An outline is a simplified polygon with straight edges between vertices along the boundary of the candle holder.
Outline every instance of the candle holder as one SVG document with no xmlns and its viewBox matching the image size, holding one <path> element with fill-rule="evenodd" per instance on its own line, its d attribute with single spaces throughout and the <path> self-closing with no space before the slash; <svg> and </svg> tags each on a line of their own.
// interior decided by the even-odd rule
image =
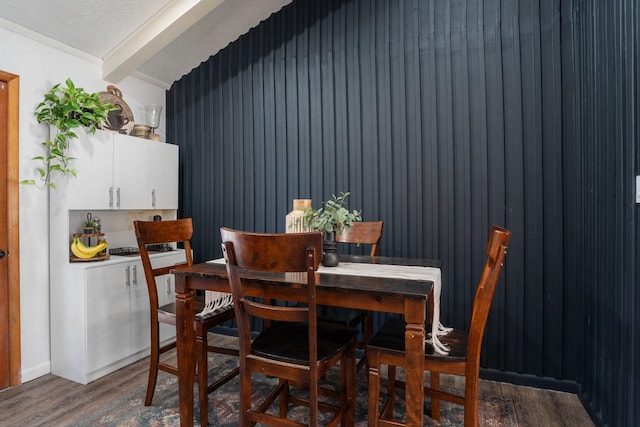
<svg viewBox="0 0 640 427">
<path fill-rule="evenodd" d="M 162 106 L 154 104 L 149 105 L 145 108 L 146 116 L 146 124 L 151 127 L 151 135 L 149 135 L 149 139 L 156 140 L 160 139 L 155 135 L 155 129 L 159 127 L 160 117 L 162 109 Z"/>
</svg>

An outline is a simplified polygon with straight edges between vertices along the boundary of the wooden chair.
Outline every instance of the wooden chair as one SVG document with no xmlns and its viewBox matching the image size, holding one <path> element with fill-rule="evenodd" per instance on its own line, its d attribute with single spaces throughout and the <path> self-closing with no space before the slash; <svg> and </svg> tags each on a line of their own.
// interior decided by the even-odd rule
<svg viewBox="0 0 640 427">
<path fill-rule="evenodd" d="M 316 271 L 322 254 L 322 233 L 267 234 L 251 233 L 221 228 L 222 247 L 226 262 L 229 281 L 232 290 L 240 340 L 240 374 L 241 380 L 239 425 L 244 427 L 258 423 L 276 426 L 318 426 L 319 411 L 328 412 L 331 419 L 324 425 L 333 426 L 338 424 L 351 426 L 355 425 L 355 342 L 358 330 L 346 328 L 335 328 L 318 325 L 316 315 Z M 286 307 L 267 304 L 268 298 L 261 302 L 244 297 L 243 289 L 245 285 L 240 273 L 240 269 L 275 273 L 298 274 L 307 285 L 303 299 L 307 306 Z M 262 402 L 252 402 L 252 373 L 278 378 L 279 382 Z M 320 379 L 336 364 L 340 364 L 340 378 L 339 393 L 333 392 L 319 386 Z M 289 404 L 309 406 L 309 423 L 298 423 L 286 418 Z M 251 337 L 250 316 L 270 321 L 265 329 L 252 341 Z M 290 388 L 306 388 L 304 396 L 290 394 Z M 269 410 L 277 398 L 279 402 L 279 409 Z M 330 398 L 319 403 L 319 395 Z"/>
<path fill-rule="evenodd" d="M 177 376 L 177 367 L 160 361 L 160 355 L 176 347 L 175 341 L 160 347 L 159 329 L 160 323 L 176 325 L 175 308 L 175 303 L 159 306 L 158 293 L 156 283 L 156 277 L 167 274 L 175 265 L 157 268 L 153 268 L 146 245 L 153 245 L 179 242 L 184 244 L 186 259 L 185 263 L 178 265 L 192 265 L 193 261 L 190 240 L 193 233 L 192 220 L 190 218 L 168 221 L 134 221 L 134 227 L 149 293 L 151 321 L 151 351 L 148 384 L 145 402 L 145 406 L 151 405 L 159 369 Z M 239 355 L 237 350 L 218 347 L 208 345 L 207 336 L 209 329 L 235 317 L 233 307 L 227 307 L 212 313 L 204 318 L 195 316 L 194 327 L 196 338 L 197 369 L 196 380 L 198 384 L 200 417 L 203 426 L 208 424 L 208 393 L 220 387 L 238 374 L 240 369 L 236 368 L 208 386 L 208 376 L 207 355 L 208 351 L 230 355 Z M 195 305 L 195 313 L 199 313 L 204 308 L 204 298 L 199 298 Z"/>
<path fill-rule="evenodd" d="M 445 356 L 435 353 L 433 347 L 427 343 L 425 349 L 424 370 L 430 371 L 430 388 L 425 387 L 424 394 L 431 397 L 432 419 L 439 419 L 439 400 L 446 400 L 464 406 L 464 426 L 479 426 L 478 411 L 478 386 L 480 357 L 483 336 L 495 289 L 503 264 L 511 232 L 497 226 L 493 226 L 489 237 L 487 249 L 487 259 L 478 285 L 473 303 L 469 333 L 453 330 L 448 334 L 440 337 L 441 342 L 450 348 L 449 354 Z M 404 365 L 405 357 L 404 349 L 405 325 L 403 319 L 394 318 L 388 320 L 370 341 L 368 349 L 369 365 L 369 425 L 380 426 L 398 426 L 405 425 L 392 419 L 395 388 L 404 387 L 404 383 L 396 379 L 396 367 Z M 440 373 L 465 376 L 465 390 L 462 396 L 440 390 Z M 387 398 L 381 410 L 379 406 L 380 384 L 380 366 L 384 364 L 388 365 L 388 387 Z"/>
<path fill-rule="evenodd" d="M 364 310 L 360 310 L 329 306 L 318 306 L 318 320 L 323 323 L 353 328 L 357 328 L 362 323 L 363 341 L 358 343 L 358 348 L 365 349 L 373 333 L 373 317 L 371 312 Z M 370 256 L 378 256 L 380 249 L 380 242 L 384 225 L 383 221 L 374 221 L 370 222 L 354 222 L 350 228 L 344 230 L 336 235 L 336 240 L 340 242 L 352 244 L 366 244 L 371 245 Z M 358 363 L 357 370 L 366 364 L 366 354 Z"/>
<path fill-rule="evenodd" d="M 355 244 L 367 244 L 371 245 L 370 256 L 378 256 L 380 249 L 380 241 L 382 236 L 384 221 L 358 222 L 354 222 L 350 228 L 344 229 L 341 233 L 337 233 L 336 240 L 340 242 Z"/>
</svg>

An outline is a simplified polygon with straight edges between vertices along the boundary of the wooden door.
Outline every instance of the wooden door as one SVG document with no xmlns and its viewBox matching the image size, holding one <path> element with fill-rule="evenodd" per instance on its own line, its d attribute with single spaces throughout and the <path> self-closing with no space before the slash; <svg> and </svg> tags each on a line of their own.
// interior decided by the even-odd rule
<svg viewBox="0 0 640 427">
<path fill-rule="evenodd" d="M 3 208 L 7 205 L 7 118 L 7 83 L 0 80 L 0 390 L 9 387 L 9 374 L 8 370 L 9 362 L 9 314 L 8 303 L 9 299 L 8 284 L 8 270 L 7 255 L 8 249 L 7 210 Z"/>
<path fill-rule="evenodd" d="M 0 70 L 0 261 L 0 390 L 20 383 L 20 350 L 19 279 L 19 237 L 18 166 L 18 123 L 19 77 Z"/>
</svg>

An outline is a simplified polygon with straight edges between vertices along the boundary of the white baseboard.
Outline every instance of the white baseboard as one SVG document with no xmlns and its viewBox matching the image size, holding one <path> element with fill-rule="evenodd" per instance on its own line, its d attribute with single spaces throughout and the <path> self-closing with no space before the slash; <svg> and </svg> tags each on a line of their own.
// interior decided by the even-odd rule
<svg viewBox="0 0 640 427">
<path fill-rule="evenodd" d="M 46 362 L 41 364 L 21 371 L 21 384 L 35 379 L 48 374 L 51 372 L 51 367 L 50 362 Z"/>
</svg>

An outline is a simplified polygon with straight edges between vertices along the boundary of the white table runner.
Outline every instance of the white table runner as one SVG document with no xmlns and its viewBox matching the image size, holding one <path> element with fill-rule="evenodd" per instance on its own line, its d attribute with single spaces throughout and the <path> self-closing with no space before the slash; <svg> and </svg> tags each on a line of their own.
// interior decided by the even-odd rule
<svg viewBox="0 0 640 427">
<path fill-rule="evenodd" d="M 224 310 L 233 305 L 233 298 L 231 293 L 206 290 L 205 293 L 205 305 L 202 311 L 196 314 L 198 316 L 204 318 L 211 316 L 217 312 Z M 224 257 L 206 262 L 225 264 Z"/>
<path fill-rule="evenodd" d="M 448 354 L 449 348 L 440 341 L 438 337 L 446 334 L 452 329 L 443 326 L 440 321 L 441 269 L 432 267 L 376 264 L 341 262 L 335 267 L 329 267 L 319 266 L 318 273 L 323 273 L 345 275 L 353 275 L 365 277 L 376 277 L 399 278 L 414 280 L 426 280 L 433 281 L 434 285 L 434 309 L 431 333 L 426 341 L 432 345 L 437 353 L 445 355 Z M 224 296 L 230 296 L 230 294 L 212 291 L 206 291 L 207 295 L 207 302 L 212 301 L 223 300 Z M 209 261 L 207 262 L 222 264 L 226 263 L 224 258 Z M 218 304 L 225 304 L 221 302 Z"/>
<path fill-rule="evenodd" d="M 433 345 L 434 349 L 437 353 L 445 355 L 448 354 L 449 348 L 439 340 L 439 336 L 445 335 L 453 329 L 444 327 L 439 320 L 440 315 L 441 271 L 439 268 L 430 267 L 395 265 L 358 263 L 340 262 L 338 266 L 334 267 L 326 267 L 320 266 L 317 272 L 324 273 L 350 275 L 354 275 L 366 277 L 377 277 L 398 278 L 414 280 L 429 280 L 434 282 L 434 308 L 432 326 L 432 330 L 429 337 L 426 341 Z"/>
</svg>

